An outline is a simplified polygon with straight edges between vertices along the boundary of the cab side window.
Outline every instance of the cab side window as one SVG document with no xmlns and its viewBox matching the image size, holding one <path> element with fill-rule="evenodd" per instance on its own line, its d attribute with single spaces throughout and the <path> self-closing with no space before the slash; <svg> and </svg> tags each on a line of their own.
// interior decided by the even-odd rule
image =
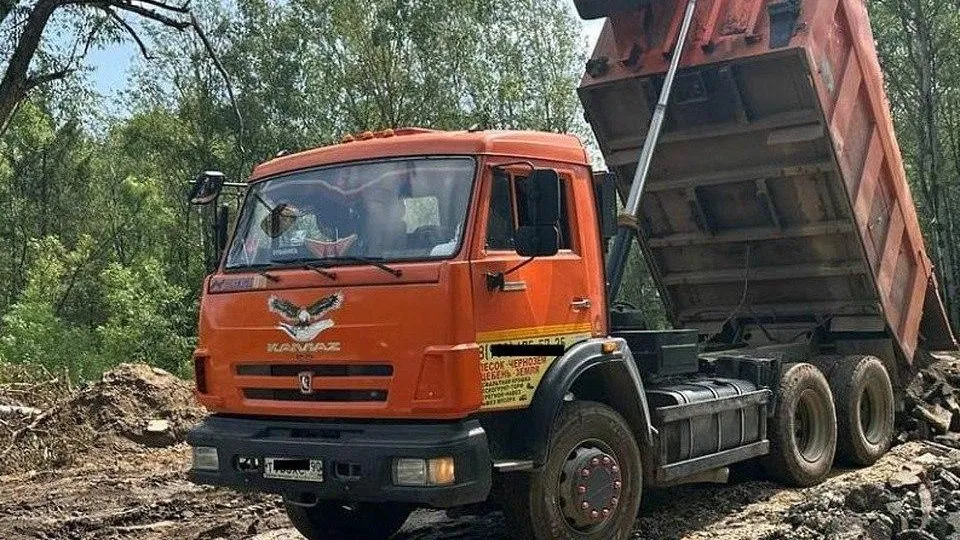
<svg viewBox="0 0 960 540">
<path fill-rule="evenodd" d="M 527 225 L 523 221 L 527 214 L 522 206 L 525 202 L 517 190 L 525 177 L 513 177 L 501 172 L 495 172 L 492 185 L 490 200 L 490 208 L 487 225 L 487 233 L 486 246 L 487 250 L 502 250 L 511 251 L 515 250 L 514 241 L 515 230 L 514 215 L 521 216 L 519 226 Z M 567 194 L 566 188 L 568 180 L 561 175 L 560 196 L 560 220 L 559 224 L 560 242 L 560 250 L 572 249 L 570 234 Z M 518 205 L 518 211 L 514 213 L 514 205 Z"/>
<path fill-rule="evenodd" d="M 510 185 L 510 178 L 507 174 L 500 172 L 494 172 L 490 201 L 490 208 L 487 226 L 486 248 L 490 250 L 514 250 L 514 227 L 513 208 Z"/>
</svg>

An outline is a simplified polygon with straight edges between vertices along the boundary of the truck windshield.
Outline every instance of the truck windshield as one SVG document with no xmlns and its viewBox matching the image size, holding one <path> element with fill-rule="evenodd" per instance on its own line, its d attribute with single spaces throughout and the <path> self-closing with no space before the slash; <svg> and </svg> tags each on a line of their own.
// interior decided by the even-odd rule
<svg viewBox="0 0 960 540">
<path fill-rule="evenodd" d="M 449 158 L 424 158 L 369 162 L 304 171 L 256 183 L 249 190 L 226 261 L 227 269 L 279 266 L 327 260 L 332 264 L 354 264 L 363 258 L 379 261 L 393 261 L 449 258 L 457 253 L 463 237 L 468 203 L 475 174 L 475 162 L 472 158 L 453 157 Z"/>
</svg>

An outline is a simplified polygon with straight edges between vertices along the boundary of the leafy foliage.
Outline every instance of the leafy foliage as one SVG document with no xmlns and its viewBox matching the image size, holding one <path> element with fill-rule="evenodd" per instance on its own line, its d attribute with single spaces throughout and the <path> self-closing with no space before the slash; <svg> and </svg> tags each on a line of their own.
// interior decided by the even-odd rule
<svg viewBox="0 0 960 540">
<path fill-rule="evenodd" d="M 73 377 L 88 378 L 122 361 L 144 361 L 184 375 L 195 332 L 197 293 L 214 253 L 208 217 L 185 204 L 186 181 L 200 170 L 221 169 L 232 179 L 245 179 L 254 165 L 283 150 L 303 149 L 336 141 L 345 133 L 412 125 L 449 129 L 480 125 L 585 133 L 574 90 L 583 58 L 578 22 L 562 0 L 522 0 L 507 4 L 485 0 L 374 0 L 361 9 L 349 0 L 242 0 L 230 6 L 209 0 L 192 6 L 233 84 L 236 106 L 206 47 L 193 32 L 172 33 L 161 27 L 136 26 L 154 59 L 141 63 L 126 97 L 129 116 L 109 118 L 109 103 L 93 101 L 81 78 L 66 78 L 56 87 L 39 86 L 23 101 L 0 139 L 0 251 L 9 255 L 0 260 L 0 362 L 55 372 L 66 368 Z M 78 37 L 91 19 L 80 14 L 57 22 Z M 52 48 L 41 49 L 54 62 Z"/>
<path fill-rule="evenodd" d="M 956 46 L 960 33 L 960 5 L 954 0 L 873 0 L 869 5 L 888 94 L 907 171 L 924 228 L 929 254 L 934 260 L 943 290 L 943 296 L 955 327 L 960 323 L 960 225 L 957 217 L 960 212 L 960 86 L 960 51 Z"/>
</svg>

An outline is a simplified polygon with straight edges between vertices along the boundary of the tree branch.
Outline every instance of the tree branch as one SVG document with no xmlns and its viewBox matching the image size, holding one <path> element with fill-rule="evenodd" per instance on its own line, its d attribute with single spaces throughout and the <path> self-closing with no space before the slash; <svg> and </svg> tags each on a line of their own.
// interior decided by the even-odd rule
<svg viewBox="0 0 960 540">
<path fill-rule="evenodd" d="M 106 6 L 111 6 L 117 9 L 133 13 L 162 24 L 182 31 L 191 26 L 191 22 L 177 19 L 149 9 L 128 2 L 113 0 L 105 2 Z M 90 2 L 95 5 L 100 2 Z"/>
<path fill-rule="evenodd" d="M 137 0 L 141 3 L 151 5 L 165 11 L 169 11 L 184 14 L 189 14 L 191 11 L 189 7 L 189 2 L 187 2 L 182 5 L 172 5 L 159 0 Z"/>
<path fill-rule="evenodd" d="M 73 68 L 64 68 L 59 70 L 43 74 L 30 76 L 25 79 L 23 89 L 24 93 L 28 92 L 37 86 L 57 80 L 63 79 L 75 71 Z"/>
<path fill-rule="evenodd" d="M 114 21 L 131 36 L 137 45 L 143 57 L 148 60 L 151 60 L 152 58 L 147 47 L 138 34 L 135 29 L 114 11 L 108 7 L 102 7 Z"/>
<path fill-rule="evenodd" d="M 230 78 L 195 15 L 191 11 L 190 16 L 190 22 L 219 73 L 223 79 L 228 96 L 238 122 L 238 132 L 237 147 L 242 156 L 245 152 L 243 145 L 244 134 L 245 134 L 243 118 L 235 96 Z"/>
</svg>

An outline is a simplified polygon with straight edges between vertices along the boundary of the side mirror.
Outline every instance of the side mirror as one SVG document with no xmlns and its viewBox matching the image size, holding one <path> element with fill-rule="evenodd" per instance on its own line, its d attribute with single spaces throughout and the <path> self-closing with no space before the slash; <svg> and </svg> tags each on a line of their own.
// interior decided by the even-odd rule
<svg viewBox="0 0 960 540">
<path fill-rule="evenodd" d="M 534 169 L 528 177 L 518 182 L 518 200 L 519 220 L 521 226 L 534 225 L 534 226 L 545 225 L 556 226 L 560 219 L 560 179 L 557 171 L 549 169 Z"/>
<path fill-rule="evenodd" d="M 599 217 L 601 234 L 605 241 L 616 236 L 618 228 L 618 205 L 617 182 L 616 174 L 611 172 L 596 172 L 594 175 L 594 183 L 597 207 Z"/>
<path fill-rule="evenodd" d="M 225 181 L 225 176 L 222 172 L 216 171 L 206 171 L 199 174 L 194 181 L 189 197 L 190 204 L 198 206 L 202 206 L 207 205 L 217 200 L 223 188 Z"/>
<path fill-rule="evenodd" d="M 517 253 L 524 257 L 545 257 L 557 254 L 559 250 L 559 231 L 555 225 L 536 225 L 532 226 L 522 226 L 518 228 L 515 239 L 515 245 Z"/>
</svg>

